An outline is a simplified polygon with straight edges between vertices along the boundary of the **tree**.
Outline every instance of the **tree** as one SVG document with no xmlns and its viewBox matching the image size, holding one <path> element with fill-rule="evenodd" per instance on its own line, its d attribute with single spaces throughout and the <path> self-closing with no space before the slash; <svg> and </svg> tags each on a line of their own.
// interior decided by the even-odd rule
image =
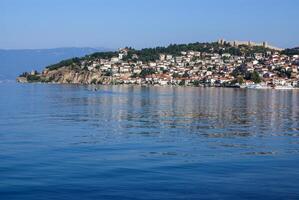
<svg viewBox="0 0 299 200">
<path fill-rule="evenodd" d="M 179 83 L 180 86 L 185 86 L 185 80 L 181 80 Z"/>
<path fill-rule="evenodd" d="M 131 76 L 131 78 L 137 78 L 138 76 L 138 74 L 137 73 L 133 73 Z"/>
<path fill-rule="evenodd" d="M 237 78 L 237 77 L 241 76 L 245 76 L 246 75 L 248 71 L 247 72 L 247 67 L 245 65 L 241 65 L 237 67 L 233 70 L 232 75 Z"/>
<path fill-rule="evenodd" d="M 244 78 L 241 76 L 240 75 L 237 79 L 237 81 L 241 86 L 244 82 Z"/>
<path fill-rule="evenodd" d="M 289 55 L 287 56 L 299 55 L 299 47 L 295 47 L 297 48 L 289 49 L 285 49 L 283 52 L 282 50 L 282 54 Z"/>
<path fill-rule="evenodd" d="M 155 70 L 152 68 L 148 68 L 150 69 L 142 69 L 142 71 L 141 71 L 139 76 L 142 78 L 144 78 L 148 75 L 155 74 Z"/>
<path fill-rule="evenodd" d="M 251 80 L 255 83 L 260 83 L 261 82 L 261 78 L 258 73 L 258 72 L 255 71 L 251 73 L 250 76 L 250 80 Z"/>
<path fill-rule="evenodd" d="M 175 78 L 181 78 L 181 76 L 177 73 L 173 73 L 172 77 Z"/>
<path fill-rule="evenodd" d="M 191 76 L 186 72 L 185 72 L 182 77 L 185 78 L 189 78 Z"/>
<path fill-rule="evenodd" d="M 28 82 L 37 82 L 41 81 L 41 77 L 37 75 L 33 75 L 29 74 L 26 78 L 27 78 Z"/>
<path fill-rule="evenodd" d="M 112 71 L 106 71 L 104 75 L 105 76 L 112 76 Z"/>
<path fill-rule="evenodd" d="M 200 85 L 200 81 L 198 80 L 194 80 L 193 85 L 198 87 Z"/>
<path fill-rule="evenodd" d="M 169 72 L 169 70 L 165 70 L 167 69 L 163 70 L 163 74 L 165 74 Z"/>
<path fill-rule="evenodd" d="M 92 79 L 91 84 L 97 84 L 97 79 L 93 78 L 95 79 Z"/>
<path fill-rule="evenodd" d="M 233 85 L 237 84 L 242 85 L 244 82 L 244 78 L 241 76 L 239 76 L 230 83 Z"/>
<path fill-rule="evenodd" d="M 81 59 L 77 57 L 73 58 L 65 60 L 64 60 L 56 64 L 52 65 L 51 65 L 47 67 L 46 68 L 50 70 L 56 70 L 62 67 L 73 66 L 71 65 L 77 66 L 75 65 L 80 65 L 80 63 Z"/>
</svg>

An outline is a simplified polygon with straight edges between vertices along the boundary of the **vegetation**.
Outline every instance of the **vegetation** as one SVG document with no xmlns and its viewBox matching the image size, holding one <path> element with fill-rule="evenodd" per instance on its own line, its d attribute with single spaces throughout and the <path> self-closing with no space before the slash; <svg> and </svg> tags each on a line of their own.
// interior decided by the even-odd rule
<svg viewBox="0 0 299 200">
<path fill-rule="evenodd" d="M 125 61 L 136 61 L 138 60 L 144 62 L 149 62 L 154 61 L 159 59 L 160 54 L 168 54 L 174 56 L 180 56 L 182 51 L 198 51 L 204 53 L 216 53 L 220 54 L 227 53 L 238 56 L 252 56 L 256 53 L 261 53 L 265 54 L 269 51 L 274 51 L 263 47 L 251 47 L 244 45 L 238 47 L 234 47 L 226 43 L 221 45 L 215 42 L 211 43 L 202 43 L 196 42 L 198 43 L 182 44 L 172 44 L 166 47 L 146 48 L 139 50 L 134 49 L 130 47 L 126 47 L 128 50 L 128 54 L 122 59 Z M 77 69 L 81 65 L 82 61 L 92 61 L 95 59 L 110 59 L 118 56 L 118 52 L 99 52 L 80 58 L 74 58 L 65 60 L 53 65 L 47 66 L 49 67 L 45 67 L 50 70 L 54 70 L 58 69 L 62 67 L 67 67 L 71 66 L 73 69 Z M 291 49 L 293 50 L 286 50 L 285 53 L 290 54 L 295 54 L 295 52 L 299 51 L 297 48 L 297 50 Z"/>
<path fill-rule="evenodd" d="M 91 84 L 97 84 L 97 79 L 92 79 Z"/>
<path fill-rule="evenodd" d="M 148 68 L 150 69 L 144 69 L 140 72 L 139 76 L 142 78 L 144 78 L 148 75 L 150 75 L 155 74 L 155 70 L 152 68 Z"/>
<path fill-rule="evenodd" d="M 75 65 L 80 65 L 80 61 L 81 59 L 77 57 L 73 58 L 65 60 L 64 60 L 56 64 L 52 65 L 51 65 L 47 67 L 46 68 L 50 70 L 55 70 L 60 68 L 63 67 Z"/>
<path fill-rule="evenodd" d="M 26 77 L 30 74 L 27 72 L 25 72 L 23 73 L 18 77 Z"/>
<path fill-rule="evenodd" d="M 175 78 L 181 78 L 181 76 L 177 73 L 173 73 L 172 77 Z"/>
<path fill-rule="evenodd" d="M 279 77 L 287 78 L 291 78 L 292 72 L 290 71 L 288 71 L 281 67 L 278 67 L 273 70 L 278 74 Z"/>
<path fill-rule="evenodd" d="M 232 75 L 236 78 L 240 76 L 246 77 L 245 76 L 247 75 L 248 71 L 247 67 L 245 65 L 241 65 L 237 67 L 233 70 Z"/>
<path fill-rule="evenodd" d="M 258 72 L 255 71 L 249 74 L 249 79 L 253 81 L 255 83 L 261 83 L 261 81 L 262 81 L 260 76 L 259 76 Z"/>
<path fill-rule="evenodd" d="M 195 85 L 197 88 L 200 84 L 200 81 L 196 80 L 193 82 L 194 87 Z"/>
<path fill-rule="evenodd" d="M 287 56 L 299 55 L 299 47 L 295 48 L 289 49 L 285 49 L 283 52 L 282 50 L 282 54 L 289 55 Z"/>
<path fill-rule="evenodd" d="M 191 76 L 186 72 L 185 72 L 182 77 L 185 78 L 189 78 Z"/>
<path fill-rule="evenodd" d="M 141 50 L 135 50 L 131 48 L 130 47 L 130 52 L 127 57 L 126 59 L 128 60 L 132 60 L 132 57 L 135 53 L 138 57 L 138 60 L 145 62 L 155 61 L 155 60 L 159 59 L 159 55 L 162 54 L 168 54 L 174 56 L 180 56 L 182 51 L 196 51 L 210 53 L 230 53 L 234 55 L 241 55 L 241 52 L 237 50 L 239 49 L 228 45 L 220 45 L 217 43 L 191 43 L 189 44 L 172 44 L 167 47 L 146 48 Z"/>
<path fill-rule="evenodd" d="M 231 82 L 231 85 L 233 85 L 237 84 L 242 85 L 244 82 L 244 78 L 241 76 L 239 76 Z"/>
<path fill-rule="evenodd" d="M 242 84 L 244 81 L 243 76 L 246 80 L 250 80 L 254 82 L 255 83 L 260 83 L 262 80 L 258 72 L 255 71 L 251 72 L 248 71 L 246 66 L 245 65 L 241 65 L 237 67 L 236 67 L 232 73 L 232 75 L 236 78 L 234 82 L 237 83 Z"/>
<path fill-rule="evenodd" d="M 110 59 L 115 56 L 118 56 L 118 52 L 98 52 L 94 53 L 88 56 L 83 57 L 83 59 L 87 60 L 95 58 L 106 59 Z"/>
<path fill-rule="evenodd" d="M 104 75 L 105 76 L 112 76 L 112 72 L 110 71 L 106 71 Z"/>
<path fill-rule="evenodd" d="M 185 86 L 185 80 L 181 80 L 179 84 L 179 86 Z"/>
<path fill-rule="evenodd" d="M 34 75 L 28 74 L 30 75 L 26 75 L 28 76 L 26 77 L 28 82 L 40 82 L 41 80 L 40 76 L 38 75 Z"/>
</svg>

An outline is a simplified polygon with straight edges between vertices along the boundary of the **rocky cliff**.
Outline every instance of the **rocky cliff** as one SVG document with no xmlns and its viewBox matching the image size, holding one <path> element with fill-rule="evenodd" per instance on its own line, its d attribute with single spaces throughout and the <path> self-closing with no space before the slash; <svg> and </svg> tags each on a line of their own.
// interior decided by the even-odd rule
<svg viewBox="0 0 299 200">
<path fill-rule="evenodd" d="M 98 70 L 91 70 L 93 71 L 85 70 L 81 70 L 75 69 L 71 67 L 61 67 L 61 68 L 54 70 L 45 69 L 42 73 L 38 73 L 34 71 L 30 73 L 25 73 L 21 75 L 21 76 L 17 78 L 17 81 L 23 83 L 34 82 L 55 83 L 60 83 L 65 84 L 63 83 L 80 84 L 103 84 L 112 82 L 110 77 L 103 76 L 101 72 Z"/>
</svg>

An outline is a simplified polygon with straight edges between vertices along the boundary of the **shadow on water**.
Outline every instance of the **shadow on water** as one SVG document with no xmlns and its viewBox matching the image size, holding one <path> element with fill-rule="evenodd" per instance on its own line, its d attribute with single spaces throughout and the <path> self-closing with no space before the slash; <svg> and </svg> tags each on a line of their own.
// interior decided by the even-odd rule
<svg viewBox="0 0 299 200">
<path fill-rule="evenodd" d="M 244 155 L 244 146 L 253 146 L 253 152 L 245 152 L 245 154 L 255 154 L 254 147 L 259 152 L 274 152 L 283 153 L 287 151 L 280 146 L 267 145 L 267 141 L 279 138 L 290 145 L 290 140 L 297 140 L 298 132 L 298 92 L 294 91 L 254 90 L 215 88 L 182 88 L 119 86 L 103 86 L 96 91 L 80 86 L 54 86 L 43 94 L 48 97 L 46 104 L 54 110 L 47 117 L 52 124 L 60 123 L 63 127 L 68 126 L 77 126 L 84 127 L 93 134 L 89 138 L 84 134 L 81 141 L 77 141 L 73 144 L 93 144 L 105 142 L 110 138 L 133 138 L 151 137 L 152 140 L 178 138 L 206 143 L 205 148 L 237 147 L 241 150 L 233 153 Z"/>
</svg>

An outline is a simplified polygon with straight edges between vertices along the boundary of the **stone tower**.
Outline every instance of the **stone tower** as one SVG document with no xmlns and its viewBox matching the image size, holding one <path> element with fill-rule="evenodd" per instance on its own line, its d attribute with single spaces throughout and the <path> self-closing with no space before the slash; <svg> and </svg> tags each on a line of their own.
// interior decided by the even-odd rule
<svg viewBox="0 0 299 200">
<path fill-rule="evenodd" d="M 225 41 L 224 39 L 219 39 L 218 42 L 218 44 L 223 45 Z"/>
</svg>

